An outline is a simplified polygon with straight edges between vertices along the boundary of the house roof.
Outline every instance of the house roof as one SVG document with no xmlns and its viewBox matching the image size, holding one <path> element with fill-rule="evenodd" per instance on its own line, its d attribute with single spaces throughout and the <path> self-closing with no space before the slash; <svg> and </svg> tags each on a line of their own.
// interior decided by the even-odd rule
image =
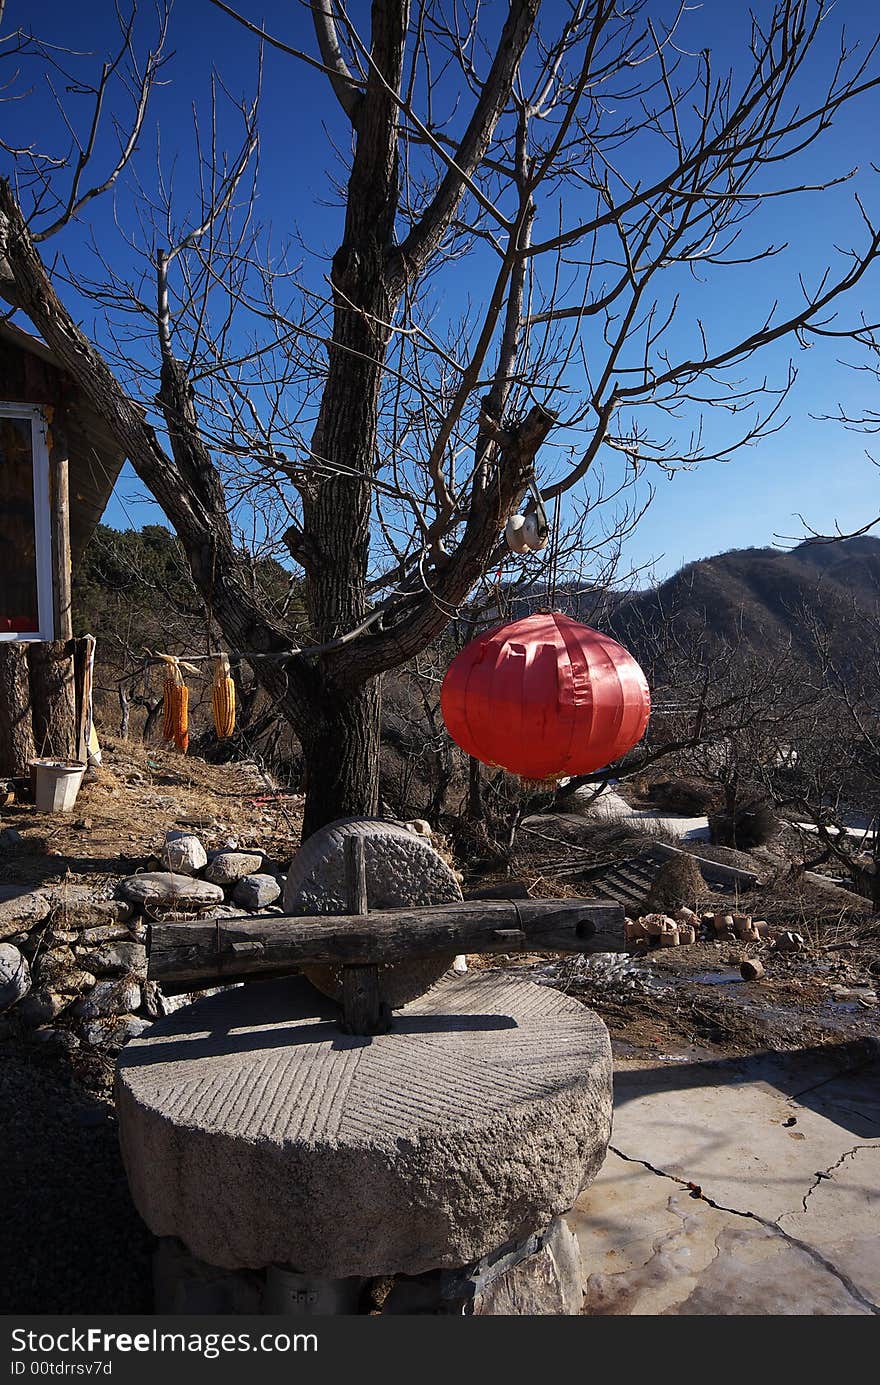
<svg viewBox="0 0 880 1385">
<path fill-rule="evenodd" d="M 101 518 L 126 456 L 101 416 L 91 405 L 49 347 L 41 340 L 11 322 L 0 320 L 0 398 L 6 402 L 50 405 L 60 410 L 69 453 L 70 531 L 72 558 L 76 563 Z"/>
</svg>

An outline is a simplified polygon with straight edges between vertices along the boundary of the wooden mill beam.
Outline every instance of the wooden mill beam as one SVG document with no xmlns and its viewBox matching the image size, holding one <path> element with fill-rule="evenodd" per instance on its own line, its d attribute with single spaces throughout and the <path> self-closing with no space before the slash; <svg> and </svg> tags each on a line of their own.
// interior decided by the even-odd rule
<svg viewBox="0 0 880 1385">
<path fill-rule="evenodd" d="M 476 900 L 431 906 L 372 912 L 364 915 L 223 919 L 151 925 L 148 936 L 149 978 L 160 983 L 167 993 L 188 991 L 230 981 L 285 975 L 309 965 L 373 966 L 445 953 L 508 953 L 518 951 L 584 952 L 622 949 L 624 910 L 618 903 L 578 899 L 527 899 L 519 901 Z"/>
</svg>

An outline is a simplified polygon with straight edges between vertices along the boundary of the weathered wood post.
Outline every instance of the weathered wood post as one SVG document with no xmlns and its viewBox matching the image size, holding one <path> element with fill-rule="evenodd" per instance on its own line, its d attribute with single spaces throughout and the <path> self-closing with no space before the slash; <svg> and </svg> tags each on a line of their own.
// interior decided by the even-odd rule
<svg viewBox="0 0 880 1385">
<path fill-rule="evenodd" d="M 342 968 L 343 1008 L 343 1029 L 350 1034 L 371 1035 L 387 1031 L 391 1022 L 387 1007 L 382 1004 L 378 965 L 347 965 Z M 350 914 L 359 916 L 366 915 L 369 911 L 363 838 L 351 835 L 344 842 L 344 856 L 347 908 Z"/>
<path fill-rule="evenodd" d="M 65 435 L 53 426 L 50 431 L 49 459 L 54 625 L 55 640 L 70 640 L 73 634 L 72 619 L 72 567 L 70 529 L 70 506 L 68 450 Z"/>
<path fill-rule="evenodd" d="M 31 694 L 28 672 L 27 643 L 18 641 L 0 642 L 0 775 L 23 776 L 28 775 L 28 763 L 35 755 L 32 721 Z"/>
</svg>

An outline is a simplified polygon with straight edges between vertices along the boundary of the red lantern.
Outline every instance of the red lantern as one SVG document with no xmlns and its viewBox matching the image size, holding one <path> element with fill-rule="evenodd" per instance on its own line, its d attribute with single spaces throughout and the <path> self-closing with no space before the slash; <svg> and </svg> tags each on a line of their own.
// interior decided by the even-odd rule
<svg viewBox="0 0 880 1385">
<path fill-rule="evenodd" d="M 486 632 L 469 643 L 454 659 L 445 676 L 441 693 L 442 715 L 451 737 L 462 749 L 484 763 L 499 766 L 526 779 L 541 780 L 588 773 L 612 763 L 639 742 L 646 730 L 650 713 L 650 693 L 644 673 L 633 657 L 616 641 L 559 613 L 540 613 Z"/>
</svg>

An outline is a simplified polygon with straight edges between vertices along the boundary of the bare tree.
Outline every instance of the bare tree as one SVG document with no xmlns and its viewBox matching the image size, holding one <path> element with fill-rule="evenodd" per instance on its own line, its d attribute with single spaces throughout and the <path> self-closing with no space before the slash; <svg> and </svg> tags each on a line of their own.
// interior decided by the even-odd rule
<svg viewBox="0 0 880 1385">
<path fill-rule="evenodd" d="M 684 278 L 762 262 L 785 248 L 761 240 L 761 212 L 771 200 L 821 193 L 848 173 L 813 183 L 803 170 L 841 109 L 877 88 L 877 51 L 830 40 L 824 0 L 773 0 L 762 7 L 733 71 L 717 70 L 709 50 L 687 53 L 687 7 L 646 0 L 571 0 L 562 7 L 510 0 L 502 17 L 477 2 L 374 0 L 368 34 L 357 27 L 342 0 L 311 0 L 312 51 L 289 44 L 231 5 L 213 3 L 252 35 L 259 62 L 267 48 L 321 72 L 347 131 L 339 188 L 342 236 L 329 265 L 308 245 L 275 242 L 256 220 L 260 95 L 234 102 L 218 73 L 214 100 L 197 129 L 194 211 L 178 202 L 167 165 L 150 181 L 134 158 L 163 56 L 169 17 L 161 14 L 157 41 L 141 62 L 130 22 L 96 79 L 83 76 L 83 60 L 16 30 L 0 50 L 25 84 L 31 67 L 63 76 L 90 105 L 84 120 L 65 114 L 73 150 L 46 151 L 10 138 L 4 145 L 13 175 L 0 189 L 0 295 L 29 319 L 112 426 L 134 467 L 177 530 L 199 590 L 232 649 L 252 652 L 255 671 L 301 739 L 308 773 L 305 834 L 333 817 L 374 810 L 381 678 L 435 642 L 486 574 L 511 561 L 500 535 L 516 506 L 563 501 L 562 523 L 593 522 L 602 465 L 612 494 L 654 465 L 669 472 L 733 452 L 782 426 L 794 369 L 774 387 L 750 363 L 772 345 L 846 327 L 835 314 L 878 256 L 880 234 L 859 201 L 861 248 L 842 252 L 815 284 L 795 275 L 774 303 L 758 302 L 750 326 L 724 338 L 681 296 Z M 107 318 L 107 332 L 92 340 L 76 322 L 63 260 L 46 261 L 44 246 L 84 224 L 95 199 L 110 188 L 138 211 L 122 221 L 144 270 L 123 269 L 96 246 L 96 279 L 82 288 Z M 280 544 L 305 576 L 309 623 L 304 630 L 259 597 L 248 577 L 247 545 L 277 552 Z M 128 103 L 110 166 L 99 130 L 114 96 Z M 224 154 L 224 116 L 239 125 L 233 153 Z"/>
<path fill-rule="evenodd" d="M 880 665 L 880 591 L 874 604 L 853 601 L 849 609 L 836 611 L 831 621 L 814 612 L 805 613 L 812 645 L 814 674 L 803 682 L 801 723 L 797 735 L 798 753 L 796 771 L 786 793 L 777 795 L 790 815 L 812 830 L 809 840 L 814 843 L 812 864 L 831 861 L 880 911 L 880 699 L 876 678 Z"/>
</svg>

